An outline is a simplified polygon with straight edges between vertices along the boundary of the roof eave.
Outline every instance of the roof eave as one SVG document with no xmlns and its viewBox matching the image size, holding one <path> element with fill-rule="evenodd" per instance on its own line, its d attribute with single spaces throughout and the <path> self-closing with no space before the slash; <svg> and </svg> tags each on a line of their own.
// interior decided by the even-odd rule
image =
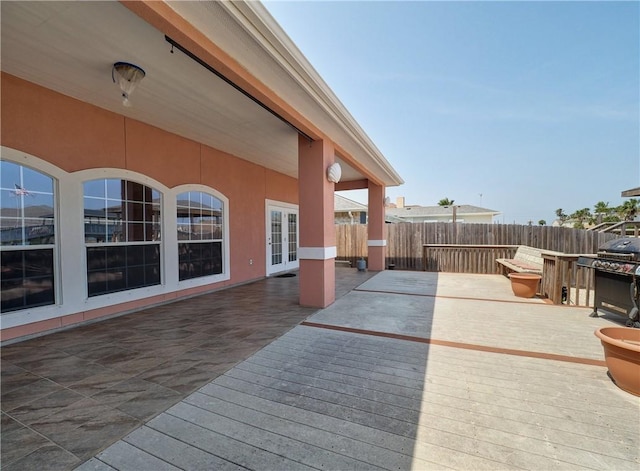
<svg viewBox="0 0 640 471">
<path fill-rule="evenodd" d="M 640 187 L 636 187 L 638 188 L 629 189 L 629 190 L 622 191 L 621 196 L 624 197 L 633 197 L 640 196 Z"/>
<path fill-rule="evenodd" d="M 290 77 L 312 98 L 317 107 L 315 116 L 305 116 L 312 122 L 317 122 L 317 115 L 323 114 L 338 126 L 342 136 L 331 136 L 342 148 L 356 148 L 350 157 L 361 164 L 386 186 L 397 186 L 403 184 L 403 180 L 313 67 L 260 1 L 235 1 L 233 2 L 221 2 L 231 17 L 247 31 L 278 66 L 285 70 Z M 284 100 L 295 102 L 295 97 L 283 97 Z M 255 76 L 257 71 L 251 71 Z M 320 129 L 323 133 L 327 131 Z"/>
</svg>

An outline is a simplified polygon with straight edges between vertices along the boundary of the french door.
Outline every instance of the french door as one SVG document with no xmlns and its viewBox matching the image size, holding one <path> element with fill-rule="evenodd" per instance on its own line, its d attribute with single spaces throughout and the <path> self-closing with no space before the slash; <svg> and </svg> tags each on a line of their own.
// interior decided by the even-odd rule
<svg viewBox="0 0 640 471">
<path fill-rule="evenodd" d="M 298 242 L 299 238 L 298 225 L 299 216 L 297 207 L 283 203 L 270 202 L 267 205 L 266 229 L 267 239 L 266 255 L 267 253 L 267 266 L 266 271 L 268 276 L 279 272 L 295 269 L 299 267 L 298 252 Z"/>
</svg>

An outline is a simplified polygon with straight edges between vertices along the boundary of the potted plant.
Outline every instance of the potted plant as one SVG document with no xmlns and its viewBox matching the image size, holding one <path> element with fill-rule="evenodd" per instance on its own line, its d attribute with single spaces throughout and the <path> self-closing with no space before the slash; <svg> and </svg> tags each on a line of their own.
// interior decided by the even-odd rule
<svg viewBox="0 0 640 471">
<path fill-rule="evenodd" d="M 604 350 L 605 359 L 609 372 L 610 376 L 618 387 L 636 396 L 640 396 L 640 329 L 624 327 L 601 327 L 595 331 L 595 335 L 600 339 Z"/>
<path fill-rule="evenodd" d="M 533 273 L 521 272 L 522 273 L 514 272 L 509 274 L 512 290 L 516 297 L 530 298 L 534 297 L 538 291 L 538 286 L 541 279 L 541 275 Z"/>
</svg>

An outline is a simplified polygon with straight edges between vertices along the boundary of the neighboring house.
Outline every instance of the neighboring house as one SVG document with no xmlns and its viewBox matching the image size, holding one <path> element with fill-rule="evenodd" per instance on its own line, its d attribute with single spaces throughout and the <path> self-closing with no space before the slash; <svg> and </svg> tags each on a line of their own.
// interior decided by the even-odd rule
<svg viewBox="0 0 640 471">
<path fill-rule="evenodd" d="M 565 219 L 567 220 L 561 221 L 560 219 L 556 219 L 549 225 L 552 227 L 562 227 L 573 228 L 574 226 L 575 221 L 572 219 Z"/>
<path fill-rule="evenodd" d="M 335 193 L 334 198 L 334 202 L 335 224 L 367 224 L 367 206 L 339 195 Z"/>
<path fill-rule="evenodd" d="M 432 206 L 404 205 L 404 199 L 399 197 L 395 206 L 386 208 L 386 214 L 400 219 L 406 222 L 420 223 L 427 222 L 450 222 L 454 221 L 468 223 L 493 223 L 493 218 L 501 213 L 500 212 L 488 209 L 470 205 Z"/>
<path fill-rule="evenodd" d="M 366 205 L 357 202 L 337 194 L 334 194 L 334 200 L 335 224 L 368 224 L 367 215 L 368 209 Z M 390 223 L 403 222 L 401 219 L 385 214 L 385 222 Z"/>
<path fill-rule="evenodd" d="M 300 304 L 323 308 L 335 300 L 335 228 L 333 209 L 335 190 L 367 189 L 369 197 L 368 268 L 381 271 L 385 267 L 384 212 L 385 187 L 403 184 L 401 178 L 261 3 L 253 1 L 215 2 L 138 1 L 134 2 L 1 2 L 1 90 L 0 169 L 1 341 L 13 341 L 256 280 L 281 272 L 299 268 Z M 342 173 L 340 182 L 327 178 Z"/>
</svg>

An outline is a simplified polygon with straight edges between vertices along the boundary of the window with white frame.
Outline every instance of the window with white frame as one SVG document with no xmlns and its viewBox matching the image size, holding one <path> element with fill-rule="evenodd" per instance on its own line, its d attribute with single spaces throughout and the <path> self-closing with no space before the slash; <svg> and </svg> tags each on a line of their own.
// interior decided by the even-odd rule
<svg viewBox="0 0 640 471">
<path fill-rule="evenodd" d="M 177 225 L 179 264 L 179 281 L 223 273 L 223 237 L 224 203 L 214 196 L 204 192 L 196 191 L 190 191 L 177 194 Z"/>
<path fill-rule="evenodd" d="M 99 179 L 85 182 L 83 186 L 84 202 L 84 224 L 87 267 L 87 287 L 89 297 L 161 284 L 160 256 L 161 226 L 161 193 L 154 188 L 132 181 L 117 179 Z"/>
<path fill-rule="evenodd" d="M 1 313 L 54 304 L 56 302 L 55 285 L 55 253 L 56 241 L 55 218 L 56 197 L 54 179 L 40 172 L 19 164 L 2 160 L 0 164 L 0 254 L 2 271 L 0 280 L 1 288 Z"/>
</svg>

